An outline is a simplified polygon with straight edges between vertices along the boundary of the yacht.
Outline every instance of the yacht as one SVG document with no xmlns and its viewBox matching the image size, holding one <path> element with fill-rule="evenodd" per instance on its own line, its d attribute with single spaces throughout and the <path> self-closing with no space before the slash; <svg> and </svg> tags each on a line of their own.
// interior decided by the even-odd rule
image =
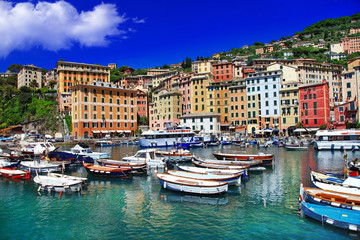
<svg viewBox="0 0 360 240">
<path fill-rule="evenodd" d="M 140 146 L 143 147 L 176 147 L 178 141 L 190 142 L 188 141 L 195 136 L 195 132 L 194 132 L 188 127 L 183 127 L 177 126 L 179 127 L 170 127 L 165 130 L 159 131 L 154 131 L 150 130 L 146 131 L 142 134 L 142 138 L 139 139 Z"/>
<path fill-rule="evenodd" d="M 345 129 L 343 130 L 320 130 L 316 132 L 315 136 L 316 138 L 314 142 L 316 150 L 321 150 L 360 150 L 360 130 L 350 129 Z"/>
</svg>

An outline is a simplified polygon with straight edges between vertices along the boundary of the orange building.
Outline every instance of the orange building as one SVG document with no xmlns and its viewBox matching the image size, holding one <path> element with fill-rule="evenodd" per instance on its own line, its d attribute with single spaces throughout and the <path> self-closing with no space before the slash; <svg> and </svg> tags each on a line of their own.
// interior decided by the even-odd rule
<svg viewBox="0 0 360 240">
<path fill-rule="evenodd" d="M 57 64 L 58 80 L 58 84 L 59 102 L 60 112 L 68 114 L 72 113 L 71 112 L 71 87 L 77 84 L 88 84 L 93 81 L 110 82 L 110 67 L 94 64 L 76 63 L 72 62 L 58 61 Z"/>
<path fill-rule="evenodd" d="M 136 100 L 137 92 L 133 90 L 124 89 L 115 84 L 100 82 L 102 81 L 94 81 L 88 84 L 79 84 L 71 87 L 73 108 L 72 115 L 72 135 L 76 138 L 95 138 L 102 137 L 109 133 L 112 136 L 122 134 L 129 134 L 134 132 L 137 128 L 137 115 Z"/>
<path fill-rule="evenodd" d="M 232 126 L 236 127 L 245 126 L 247 125 L 247 105 L 246 84 L 245 79 L 241 79 L 243 80 L 238 80 L 233 83 L 233 84 L 234 85 L 229 87 L 230 107 L 230 115 L 229 122 L 230 120 Z"/>
<path fill-rule="evenodd" d="M 224 81 L 228 81 L 233 79 L 233 64 L 230 62 L 221 62 L 219 63 L 214 63 L 212 64 L 213 68 L 213 78 L 215 82 Z"/>
<path fill-rule="evenodd" d="M 147 117 L 149 116 L 148 96 L 147 92 L 143 91 L 138 89 L 137 92 L 136 96 L 137 100 L 137 115 L 140 117 Z"/>
</svg>

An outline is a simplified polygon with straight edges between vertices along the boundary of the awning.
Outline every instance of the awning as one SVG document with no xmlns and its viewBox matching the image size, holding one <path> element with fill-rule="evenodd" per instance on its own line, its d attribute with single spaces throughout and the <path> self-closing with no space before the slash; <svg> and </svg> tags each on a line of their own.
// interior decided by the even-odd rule
<svg viewBox="0 0 360 240">
<path fill-rule="evenodd" d="M 131 131 L 129 130 L 124 130 L 125 133 L 131 133 Z"/>
<path fill-rule="evenodd" d="M 273 129 L 274 133 L 276 131 L 279 131 L 279 129 Z"/>
<path fill-rule="evenodd" d="M 98 130 L 92 130 L 93 133 L 100 133 L 100 131 Z"/>
<path fill-rule="evenodd" d="M 272 132 L 272 129 L 264 129 L 264 132 Z"/>
<path fill-rule="evenodd" d="M 116 130 L 117 133 L 122 133 L 124 131 L 120 130 Z"/>
<path fill-rule="evenodd" d="M 110 133 L 106 130 L 101 130 L 101 133 Z"/>
<path fill-rule="evenodd" d="M 319 130 L 319 128 L 305 128 L 307 129 L 301 128 L 297 128 L 299 129 L 294 130 L 294 132 L 311 132 Z"/>
<path fill-rule="evenodd" d="M 256 130 L 255 133 L 263 133 L 263 130 Z"/>
<path fill-rule="evenodd" d="M 110 133 L 114 133 L 116 131 L 114 130 L 109 130 Z"/>
</svg>

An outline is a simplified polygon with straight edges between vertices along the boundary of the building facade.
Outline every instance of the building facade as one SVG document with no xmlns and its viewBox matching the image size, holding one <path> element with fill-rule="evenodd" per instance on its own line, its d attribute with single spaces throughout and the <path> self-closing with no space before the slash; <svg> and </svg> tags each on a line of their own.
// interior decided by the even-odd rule
<svg viewBox="0 0 360 240">
<path fill-rule="evenodd" d="M 17 84 L 18 88 L 22 88 L 20 87 L 25 86 L 35 88 L 39 88 L 43 87 L 42 82 L 42 68 L 34 66 L 35 65 L 24 65 L 19 71 L 18 75 L 17 76 Z"/>
<path fill-rule="evenodd" d="M 300 118 L 301 122 L 304 127 L 319 127 L 324 124 L 328 126 L 330 122 L 330 110 L 329 91 L 329 87 L 327 82 L 324 79 L 322 83 L 318 83 L 302 85 L 299 88 L 300 113 Z"/>
<path fill-rule="evenodd" d="M 215 82 L 233 80 L 233 64 L 230 62 L 221 62 L 219 63 L 213 63 L 213 78 Z"/>
<path fill-rule="evenodd" d="M 281 119 L 280 123 L 281 127 L 281 130 L 284 135 L 294 135 L 293 131 L 300 120 L 299 111 L 299 87 L 300 83 L 295 81 L 296 82 L 281 85 L 280 93 L 281 109 Z"/>
<path fill-rule="evenodd" d="M 203 133 L 208 134 L 212 134 L 216 135 L 220 133 L 220 116 L 216 114 L 212 113 L 197 113 L 195 114 L 190 114 L 184 115 L 180 117 L 180 125 L 183 126 L 191 128 L 194 131 L 200 131 Z"/>
<path fill-rule="evenodd" d="M 129 134 L 134 132 L 137 128 L 136 91 L 121 88 L 117 85 L 100 81 L 94 81 L 88 84 L 78 84 L 71 87 L 72 93 L 72 104 L 73 109 L 72 114 L 72 134 L 74 138 L 81 138 L 102 137 L 108 134 L 112 135 L 128 133 Z"/>
<path fill-rule="evenodd" d="M 355 36 L 357 37 L 350 37 L 342 38 L 341 41 L 343 45 L 344 52 L 348 52 L 346 53 L 351 54 L 360 51 L 360 36 Z"/>
</svg>

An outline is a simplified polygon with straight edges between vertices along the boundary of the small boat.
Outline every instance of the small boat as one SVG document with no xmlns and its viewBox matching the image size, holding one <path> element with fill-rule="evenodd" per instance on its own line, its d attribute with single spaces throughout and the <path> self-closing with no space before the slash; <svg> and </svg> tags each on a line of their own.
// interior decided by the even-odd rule
<svg viewBox="0 0 360 240">
<path fill-rule="evenodd" d="M 224 140 L 226 141 L 220 141 L 221 145 L 231 145 L 232 143 L 232 141 L 228 140 Z"/>
<path fill-rule="evenodd" d="M 195 166 L 207 168 L 223 169 L 232 170 L 240 170 L 245 169 L 251 167 L 248 165 L 227 165 L 217 164 L 205 163 L 194 160 L 192 160 Z"/>
<path fill-rule="evenodd" d="M 37 155 L 47 153 L 55 150 L 57 148 L 50 142 L 20 142 L 21 150 L 22 154 Z"/>
<path fill-rule="evenodd" d="M 81 181 L 82 181 L 82 184 L 85 185 L 87 184 L 87 178 L 74 176 L 61 174 L 52 172 L 47 174 L 49 175 L 47 176 L 50 176 L 56 178 L 63 178 L 72 180 Z"/>
<path fill-rule="evenodd" d="M 360 195 L 349 194 L 327 190 L 320 189 L 316 188 L 310 188 L 304 187 L 301 183 L 300 191 L 300 195 L 302 199 L 306 202 L 328 206 L 348 209 L 353 210 L 360 211 Z"/>
<path fill-rule="evenodd" d="M 194 142 L 196 143 L 191 143 L 190 146 L 192 148 L 203 147 L 206 145 L 202 142 Z"/>
<path fill-rule="evenodd" d="M 105 147 L 119 146 L 121 144 L 120 142 L 116 143 L 112 141 L 108 140 L 98 140 L 100 141 L 96 141 L 94 144 L 96 145 L 94 146 Z"/>
<path fill-rule="evenodd" d="M 185 171 L 199 173 L 204 173 L 223 174 L 245 174 L 246 176 L 246 169 L 236 170 L 215 169 L 213 168 L 194 167 L 190 166 L 179 166 L 177 163 L 177 168 L 182 171 Z"/>
<path fill-rule="evenodd" d="M 76 180 L 76 178 L 71 178 L 71 176 L 67 176 L 63 177 L 55 175 L 38 175 L 34 177 L 34 182 L 37 184 L 39 192 L 41 190 L 51 192 L 49 191 L 58 192 L 78 192 L 82 190 L 83 182 L 83 180 L 81 179 Z"/>
<path fill-rule="evenodd" d="M 102 159 L 98 159 L 97 161 L 100 165 L 107 166 L 114 166 L 126 168 L 130 168 L 132 169 L 131 173 L 145 173 L 147 170 L 147 164 L 144 162 L 133 162 L 116 160 Z"/>
<path fill-rule="evenodd" d="M 325 206 L 302 201 L 301 204 L 301 210 L 303 214 L 322 223 L 325 223 L 337 227 L 353 231 L 360 231 L 360 212 L 352 210 L 339 208 L 337 207 Z"/>
<path fill-rule="evenodd" d="M 90 157 L 94 159 L 105 159 L 110 157 L 110 154 L 108 153 L 97 152 L 93 152 L 87 144 L 80 142 L 75 147 L 71 148 L 70 152 L 75 154 L 78 155 L 82 156 L 86 156 Z"/>
<path fill-rule="evenodd" d="M 171 190 L 176 191 L 188 193 L 201 194 L 208 195 L 226 193 L 228 190 L 228 182 L 201 180 L 184 177 L 176 176 L 170 174 L 164 173 L 160 173 L 156 172 L 156 175 L 159 180 L 160 184 L 162 188 Z"/>
<path fill-rule="evenodd" d="M 4 157 L 0 157 L 0 168 L 10 168 L 17 167 L 19 161 L 15 162 L 10 161 L 8 158 Z"/>
<path fill-rule="evenodd" d="M 165 165 L 164 158 L 162 157 L 158 157 L 156 154 L 157 149 L 142 149 L 144 150 L 139 150 L 134 156 L 130 156 L 122 158 L 123 161 L 129 162 L 146 163 L 148 167 L 164 167 Z"/>
<path fill-rule="evenodd" d="M 43 173 L 54 172 L 62 170 L 60 164 L 55 164 L 49 163 L 46 161 L 40 161 L 36 160 L 34 161 L 21 161 L 21 163 L 20 164 L 23 170 L 28 171 L 34 173 L 34 172 Z"/>
<path fill-rule="evenodd" d="M 165 157 L 171 161 L 190 161 L 192 158 L 193 157 L 193 153 L 188 150 L 180 149 L 173 149 L 169 151 L 165 151 L 157 150 L 156 153 L 158 155 Z"/>
<path fill-rule="evenodd" d="M 243 174 L 227 174 L 201 173 L 197 173 L 184 171 L 172 170 L 167 170 L 166 173 L 176 176 L 202 180 L 220 181 L 227 182 L 229 186 L 230 185 L 240 185 L 241 183 L 241 175 Z"/>
<path fill-rule="evenodd" d="M 287 144 L 285 143 L 284 145 L 285 149 L 290 150 L 308 150 L 308 146 L 306 146 L 299 144 Z"/>
<path fill-rule="evenodd" d="M 246 165 L 255 166 L 263 164 L 261 160 L 248 160 L 250 161 L 242 160 L 235 160 L 233 161 L 229 160 L 225 160 L 207 159 L 202 159 L 198 157 L 194 157 L 194 160 L 199 162 L 212 164 L 227 165 Z"/>
<path fill-rule="evenodd" d="M 219 142 L 218 141 L 216 142 L 211 142 L 207 143 L 207 145 L 208 147 L 213 146 L 219 146 Z"/>
<path fill-rule="evenodd" d="M 349 194 L 356 194 L 360 195 L 360 178 L 350 177 L 346 178 L 345 180 L 331 176 L 311 171 L 310 173 L 311 181 L 313 185 L 314 186 L 321 189 L 329 190 L 337 192 L 341 192 Z"/>
<path fill-rule="evenodd" d="M 250 144 L 246 142 L 234 143 L 233 141 L 233 145 L 243 148 L 249 147 Z"/>
<path fill-rule="evenodd" d="M 262 153 L 256 154 L 234 153 L 223 153 L 217 152 L 219 153 L 213 153 L 213 154 L 217 159 L 222 160 L 260 160 L 262 161 L 262 165 L 272 165 L 273 163 L 274 155 L 272 154 L 266 154 Z"/>
<path fill-rule="evenodd" d="M 83 166 L 91 173 L 95 175 L 105 176 L 108 177 L 112 177 L 129 178 L 130 176 L 131 168 L 127 168 L 112 166 L 107 166 L 97 165 L 89 163 L 83 163 Z"/>
<path fill-rule="evenodd" d="M 8 178 L 25 179 L 29 179 L 30 177 L 30 172 L 28 171 L 18 170 L 10 168 L 0 168 L 0 176 L 3 176 Z"/>
</svg>

